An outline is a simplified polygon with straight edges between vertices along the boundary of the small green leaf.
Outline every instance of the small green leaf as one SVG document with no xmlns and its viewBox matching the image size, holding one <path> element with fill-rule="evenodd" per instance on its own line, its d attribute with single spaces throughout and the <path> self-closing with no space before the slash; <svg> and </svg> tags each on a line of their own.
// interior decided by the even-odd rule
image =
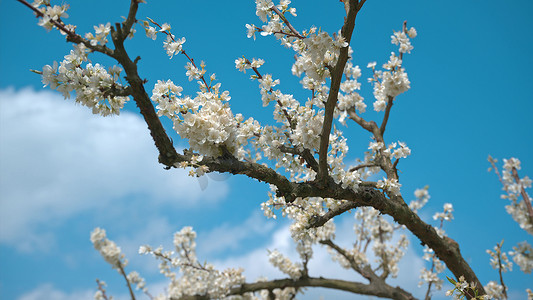
<svg viewBox="0 0 533 300">
<path fill-rule="evenodd" d="M 448 281 L 454 285 L 456 284 L 456 281 L 453 279 L 447 276 L 445 277 L 449 280 Z"/>
</svg>

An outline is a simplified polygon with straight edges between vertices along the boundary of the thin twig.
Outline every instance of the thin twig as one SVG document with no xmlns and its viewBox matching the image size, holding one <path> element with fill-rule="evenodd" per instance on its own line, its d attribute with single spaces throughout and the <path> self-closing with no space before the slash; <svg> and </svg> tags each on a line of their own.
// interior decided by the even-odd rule
<svg viewBox="0 0 533 300">
<path fill-rule="evenodd" d="M 293 131 L 295 125 L 293 124 L 292 119 L 289 115 L 287 111 L 283 106 L 279 99 L 276 98 L 276 101 L 282 110 L 289 124 L 289 126 Z M 245 63 L 249 65 L 250 65 L 252 69 L 256 74 L 258 80 L 264 79 L 263 78 L 263 77 L 260 73 L 256 67 L 251 66 L 251 64 L 251 63 L 246 57 L 245 59 Z M 272 93 L 274 92 L 272 88 L 270 88 L 269 92 Z"/>
<path fill-rule="evenodd" d="M 302 37 L 296 34 L 288 32 L 278 31 L 273 31 L 269 33 L 276 34 L 281 34 L 286 36 L 298 38 L 302 39 L 305 37 Z M 264 32 L 266 31 L 261 28 L 254 26 L 255 27 L 257 32 Z"/>
<path fill-rule="evenodd" d="M 193 58 L 192 58 L 187 54 L 185 50 L 181 49 L 180 52 L 180 53 L 185 55 L 186 57 L 196 69 L 198 69 Z M 211 92 L 211 88 L 207 83 L 205 79 L 205 76 L 202 74 L 200 78 L 209 92 Z M 173 35 L 167 30 L 161 32 L 165 34 L 173 41 L 176 42 L 176 41 Z M 148 18 L 149 21 L 153 24 L 162 29 L 162 26 L 151 18 Z"/>
<path fill-rule="evenodd" d="M 283 14 L 279 11 L 275 5 L 270 8 L 270 9 L 280 16 L 280 17 L 290 30 L 295 36 L 301 39 L 305 38 L 291 25 L 291 24 Z"/>
<path fill-rule="evenodd" d="M 104 287 L 104 283 L 98 279 L 96 279 L 97 285 L 98 285 L 98 289 L 101 293 L 101 295 L 104 300 L 108 300 L 109 299 L 107 295 Z"/>
<path fill-rule="evenodd" d="M 499 277 L 501 285 L 502 285 L 503 289 L 504 300 L 505 299 L 507 299 L 507 291 L 506 293 L 507 288 L 503 281 L 502 268 L 503 266 L 501 258 L 501 249 L 503 245 L 503 239 L 502 242 L 498 244 L 497 245 L 498 264 Z"/>
<path fill-rule="evenodd" d="M 379 167 L 379 166 L 374 163 L 363 163 L 361 164 L 356 166 L 349 169 L 349 172 L 353 172 L 360 169 L 364 168 Z"/>
<path fill-rule="evenodd" d="M 521 195 L 525 202 L 531 224 L 533 224 L 533 210 L 529 195 L 528 195 L 523 186 L 520 182 L 520 178 L 518 174 L 517 169 L 513 167 L 512 170 L 512 174 L 513 178 L 518 185 L 520 185 L 520 189 Z"/>
<path fill-rule="evenodd" d="M 131 284 L 129 280 L 121 263 L 119 261 L 119 270 L 121 274 L 125 278 L 130 295 L 132 300 L 134 300 L 136 299 Z"/>
<path fill-rule="evenodd" d="M 104 45 L 92 45 L 90 42 L 74 32 L 68 29 L 63 22 L 59 18 L 58 20 L 50 19 L 50 22 L 62 32 L 64 32 L 67 36 L 67 41 L 69 41 L 78 44 L 82 44 L 91 50 L 99 52 L 105 54 L 109 56 L 114 57 L 114 51 L 106 46 Z M 16 0 L 29 8 L 40 18 L 44 17 L 44 14 L 36 8 L 24 0 Z"/>
</svg>

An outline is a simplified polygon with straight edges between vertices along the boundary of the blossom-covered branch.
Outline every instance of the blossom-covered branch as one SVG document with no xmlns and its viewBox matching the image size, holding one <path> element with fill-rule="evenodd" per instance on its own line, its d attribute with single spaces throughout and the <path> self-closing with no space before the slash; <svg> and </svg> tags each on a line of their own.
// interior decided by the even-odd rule
<svg viewBox="0 0 533 300">
<path fill-rule="evenodd" d="M 312 91 L 310 97 L 305 102 L 276 88 L 281 82 L 272 75 L 258 72 L 265 60 L 240 58 L 234 62 L 239 71 L 254 70 L 264 106 L 272 105 L 275 125 L 263 125 L 252 117 L 247 118 L 231 110 L 229 91 L 223 90 L 214 73 L 207 77 L 205 62 L 198 65 L 184 49 L 185 38 L 177 38 L 170 32 L 170 25 L 152 20 L 142 22 L 147 36 L 155 41 L 159 32 L 167 36 L 162 47 L 171 58 L 176 54 L 183 54 L 187 58 L 185 75 L 198 81 L 198 89 L 188 96 L 180 85 L 168 79 L 158 80 L 151 88 L 151 96 L 146 90 L 146 82 L 138 73 L 139 56 L 132 60 L 124 44 L 125 39 L 134 34 L 139 0 L 132 0 L 126 21 L 113 25 L 101 24 L 83 37 L 75 33 L 73 26 L 64 24 L 66 7 L 53 6 L 47 1 L 36 1 L 33 5 L 20 1 L 34 10 L 45 28 L 58 28 L 75 46 L 62 62 L 44 67 L 41 73 L 44 83 L 70 97 L 70 92 L 76 92 L 76 100 L 101 115 L 118 114 L 130 95 L 134 99 L 147 125 L 159 153 L 159 161 L 167 168 L 190 168 L 192 176 L 200 176 L 210 172 L 240 174 L 270 184 L 269 200 L 260 205 L 265 215 L 274 218 L 280 214 L 292 220 L 290 230 L 302 262 L 293 262 L 277 251 L 270 252 L 270 262 L 291 278 L 245 284 L 241 269 L 217 270 L 211 265 L 198 263 L 194 250 L 194 232 L 186 227 L 174 237 L 177 257 L 158 249 L 144 248 L 143 253 L 150 253 L 161 261 L 161 270 L 171 281 L 169 293 L 173 299 L 216 298 L 262 291 L 269 297 L 293 297 L 303 286 L 319 286 L 396 299 L 412 299 L 412 294 L 384 283 L 387 278 L 397 276 L 399 262 L 407 246 L 407 240 L 403 234 L 393 244 L 391 238 L 398 228 L 409 229 L 426 247 L 426 259 L 431 262 L 431 268 L 422 270 L 421 280 L 428 283 L 428 297 L 433 286 L 440 286 L 442 280 L 436 275 L 444 269 L 442 261 L 455 276 L 460 288 L 475 291 L 481 295 L 485 294 L 484 287 L 460 253 L 458 244 L 443 233 L 442 222 L 452 219 L 453 206 L 447 204 L 434 218 L 442 223 L 436 228 L 420 219 L 418 211 L 428 199 L 427 190 L 414 192 L 418 199 L 408 205 L 402 194 L 397 165 L 412 153 L 404 141 L 387 142 L 384 137 L 397 96 L 407 91 L 411 85 L 403 64 L 404 55 L 414 49 L 409 40 L 416 36 L 416 30 L 403 23 L 402 29 L 391 36 L 391 43 L 399 47 L 398 54 L 393 52 L 380 71 L 373 61 L 367 65 L 372 71 L 371 82 L 375 99 L 373 105 L 375 112 L 385 111 L 380 124 L 362 117 L 367 106 L 359 93 L 361 70 L 352 60 L 353 50 L 350 46 L 356 18 L 365 1 L 344 0 L 346 15 L 342 29 L 331 35 L 316 27 L 298 32 L 284 14 L 297 15 L 289 0 L 281 0 L 278 6 L 270 0 L 256 0 L 256 14 L 266 24 L 261 27 L 246 24 L 248 37 L 255 37 L 255 32 L 275 37 L 296 53 L 292 73 L 302 77 L 302 88 Z M 333 259 L 363 275 L 370 284 L 308 277 L 308 262 L 312 257 L 312 245 L 322 244 L 331 250 Z M 533 216 L 530 199 L 524 189 L 532 182 L 518 177 L 516 162 L 506 163 L 503 181 L 512 204 L 508 210 L 528 233 L 533 227 Z M 370 133 L 370 144 L 355 166 L 346 162 L 348 147 L 347 139 L 335 124 L 336 118 L 341 125 L 348 118 Z M 334 243 L 335 217 L 355 208 L 358 222 L 355 227 L 357 241 L 352 249 L 343 249 Z M 170 119 L 177 134 L 188 142 L 189 148 L 178 154 L 160 119 L 164 116 Z M 88 60 L 88 55 L 95 50 L 115 59 L 121 67 L 105 68 Z M 528 270 L 528 246 L 519 246 L 514 257 Z M 379 264 L 374 269 L 364 260 L 369 244 Z M 171 269 L 177 267 L 187 276 L 179 280 Z M 118 266 L 128 282 L 136 282 L 137 275 L 128 275 Z M 128 85 L 120 83 L 123 71 Z M 110 34 L 114 49 L 107 45 Z M 382 179 L 372 179 L 376 174 L 383 175 Z M 529 207 L 529 215 L 520 210 Z"/>
<path fill-rule="evenodd" d="M 355 25 L 355 21 L 357 14 L 362 7 L 363 1 L 355 0 L 357 1 L 349 1 L 349 9 L 348 9 L 344 24 L 341 30 L 341 40 L 345 43 L 340 49 L 337 61 L 330 76 L 331 76 L 331 82 L 329 94 L 325 106 L 324 119 L 320 137 L 319 164 L 318 180 L 323 183 L 327 182 L 328 174 L 327 157 L 327 153 L 329 146 L 329 142 L 333 119 L 333 115 L 337 102 L 338 94 L 346 63 L 348 60 L 349 46 Z"/>
</svg>

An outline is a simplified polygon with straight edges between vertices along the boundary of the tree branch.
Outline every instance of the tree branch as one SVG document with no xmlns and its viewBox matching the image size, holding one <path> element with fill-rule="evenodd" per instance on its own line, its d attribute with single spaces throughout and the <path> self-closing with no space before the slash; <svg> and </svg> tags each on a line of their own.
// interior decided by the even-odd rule
<svg viewBox="0 0 533 300">
<path fill-rule="evenodd" d="M 131 284 L 129 280 L 121 263 L 119 263 L 119 271 L 122 276 L 123 276 L 126 281 L 129 293 L 130 293 L 131 300 L 135 300 L 136 298 L 132 288 Z"/>
<path fill-rule="evenodd" d="M 354 259 L 353 256 L 349 255 L 346 251 L 329 239 L 327 240 L 320 241 L 321 244 L 326 245 L 333 249 L 350 263 L 351 268 L 358 273 L 371 282 L 376 280 L 379 278 L 368 265 L 358 265 Z"/>
<path fill-rule="evenodd" d="M 390 112 L 392 107 L 394 98 L 389 96 L 388 95 L 388 99 L 386 107 L 385 112 L 382 123 L 380 127 L 380 132 L 383 137 L 386 127 L 389 117 Z"/>
<path fill-rule="evenodd" d="M 355 19 L 364 2 L 360 3 L 354 0 L 350 0 L 349 3 L 350 8 L 341 31 L 342 36 L 349 45 L 340 49 L 339 57 L 336 65 L 331 73 L 331 82 L 330 89 L 327 101 L 325 105 L 325 109 L 324 120 L 320 138 L 319 161 L 319 165 L 318 180 L 325 184 L 328 176 L 327 155 L 329 144 L 329 136 L 331 131 L 334 111 L 337 102 L 340 85 L 344 71 L 344 68 L 348 59 L 348 54 L 349 46 L 355 25 Z"/>
<path fill-rule="evenodd" d="M 294 147 L 292 148 L 281 145 L 279 148 L 281 152 L 288 153 L 300 156 L 304 159 L 308 166 L 316 172 L 318 171 L 318 164 L 314 157 L 311 153 L 309 149 L 305 149 L 302 151 Z"/>
<path fill-rule="evenodd" d="M 435 253 L 440 260 L 444 261 L 449 270 L 458 278 L 463 275 L 468 282 L 474 282 L 481 293 L 485 294 L 483 286 L 472 269 L 464 259 L 460 252 L 459 245 L 452 239 L 448 237 L 440 237 L 434 227 L 421 220 L 419 216 L 410 209 L 401 196 L 398 196 L 399 201 L 391 201 L 381 192 L 375 189 L 361 186 L 357 192 L 352 193 L 353 198 L 344 198 L 349 201 L 331 210 L 321 216 L 316 216 L 311 219 L 309 227 L 316 227 L 321 226 L 326 223 L 329 219 L 353 208 L 361 206 L 370 206 L 385 214 L 392 216 L 397 223 L 404 225 L 421 241 L 422 245 L 427 245 L 435 251 Z"/>
<path fill-rule="evenodd" d="M 366 284 L 335 279 L 318 278 L 310 277 L 303 277 L 298 279 L 282 279 L 264 282 L 244 284 L 231 290 L 229 295 L 241 295 L 245 293 L 254 292 L 262 290 L 271 290 L 279 288 L 283 288 L 292 287 L 296 288 L 303 287 L 321 287 L 341 290 L 358 294 L 368 295 L 393 299 L 400 299 L 404 300 L 409 299 L 415 299 L 410 293 L 398 287 L 391 287 L 387 285 L 379 285 L 374 283 Z"/>
<path fill-rule="evenodd" d="M 114 57 L 124 68 L 126 74 L 126 78 L 132 90 L 132 95 L 144 119 L 148 126 L 151 135 L 159 152 L 159 162 L 170 168 L 180 157 L 173 146 L 171 141 L 162 125 L 150 99 L 144 88 L 144 81 L 138 76 L 137 66 L 129 57 L 124 47 L 123 29 L 118 23 L 116 29 L 112 28 L 111 33 L 112 39 L 115 46 L 115 53 Z"/>
<path fill-rule="evenodd" d="M 293 36 L 303 39 L 304 38 L 291 24 L 283 14 L 283 12 L 282 14 L 274 4 L 270 9 L 276 13 L 282 20 L 293 34 Z"/>
<path fill-rule="evenodd" d="M 122 38 L 124 41 L 129 34 L 130 34 L 131 30 L 132 27 L 137 20 L 136 19 L 136 15 L 138 8 L 138 4 L 141 3 L 141 0 L 131 0 L 130 2 L 130 6 L 128 15 L 126 19 L 123 23 L 123 29 L 124 35 Z"/>
<path fill-rule="evenodd" d="M 529 219 L 531 224 L 533 224 L 533 210 L 530 198 L 525 190 L 523 185 L 520 182 L 520 178 L 516 169 L 513 166 L 512 171 L 512 176 L 516 183 L 520 185 L 520 191 L 521 195 L 524 200 L 528 213 Z"/>
<path fill-rule="evenodd" d="M 95 51 L 105 54 L 113 58 L 114 53 L 113 50 L 103 45 L 92 45 L 90 42 L 74 32 L 68 29 L 63 22 L 59 18 L 58 20 L 50 19 L 50 22 L 62 32 L 64 32 L 67 36 L 67 41 L 72 42 L 78 44 L 84 44 L 88 48 Z M 28 7 L 39 17 L 44 17 L 43 13 L 24 0 L 16 0 L 19 2 Z"/>
<path fill-rule="evenodd" d="M 198 164 L 208 166 L 210 171 L 227 172 L 233 174 L 242 174 L 275 185 L 278 190 L 278 196 L 283 196 L 288 204 L 298 197 L 315 197 L 330 198 L 347 201 L 335 209 L 332 209 L 322 216 L 318 216 L 309 222 L 311 227 L 320 226 L 335 216 L 352 208 L 363 206 L 371 206 L 385 214 L 391 215 L 396 222 L 405 226 L 424 243 L 434 250 L 436 255 L 443 261 L 457 278 L 463 275 L 468 282 L 475 282 L 479 291 L 484 294 L 484 289 L 473 271 L 460 254 L 458 243 L 449 238 L 441 238 L 432 226 L 427 224 L 411 211 L 400 195 L 397 201 L 392 201 L 376 188 L 360 186 L 358 190 L 345 189 L 339 184 L 335 184 L 332 179 L 328 179 L 327 154 L 334 110 L 336 105 L 340 83 L 345 65 L 348 58 L 348 46 L 340 49 L 339 59 L 332 73 L 331 87 L 326 105 L 324 121 L 321 136 L 318 167 L 319 178 L 318 182 L 310 182 L 294 183 L 270 168 L 257 163 L 240 161 L 232 156 L 206 157 Z M 132 95 L 148 127 L 159 153 L 159 162 L 170 168 L 184 161 L 190 162 L 194 153 L 188 151 L 182 155 L 177 153 L 161 122 L 149 97 L 144 88 L 144 81 L 139 77 L 136 63 L 130 59 L 124 47 L 124 37 L 128 35 L 134 20 L 138 1 L 132 0 L 127 20 L 111 29 L 111 35 L 115 50 L 102 46 L 91 46 L 89 41 L 70 31 L 58 22 L 53 24 L 66 33 L 70 42 L 85 44 L 90 49 L 104 53 L 116 59 L 124 68 L 126 79 L 130 85 Z M 270 283 L 259 283 L 244 285 L 238 291 L 251 291 L 281 287 L 319 286 L 396 299 L 406 299 L 404 292 L 379 290 L 376 286 L 338 280 L 319 278 L 302 278 L 298 280 L 286 279 Z M 349 0 L 349 12 L 341 32 L 345 39 L 349 44 L 355 24 L 355 18 L 364 1 Z M 372 132 L 378 141 L 383 141 L 381 131 L 374 122 L 366 122 L 354 113 L 349 115 L 364 128 Z M 380 165 L 391 178 L 392 166 L 390 159 Z M 36 9 L 23 0 L 17 0 L 36 11 Z M 43 15 L 37 10 L 37 14 Z"/>
</svg>

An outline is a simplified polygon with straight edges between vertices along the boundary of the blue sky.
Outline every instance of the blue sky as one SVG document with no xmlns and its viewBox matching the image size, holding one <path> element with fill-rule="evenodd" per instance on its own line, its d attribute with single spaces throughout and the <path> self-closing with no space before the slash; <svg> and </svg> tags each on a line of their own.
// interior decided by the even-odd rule
<svg viewBox="0 0 533 300">
<path fill-rule="evenodd" d="M 173 233 L 190 224 L 197 230 L 199 257 L 221 266 L 243 266 L 250 281 L 264 273 L 270 278 L 280 278 L 280 273 L 268 266 L 266 249 L 275 249 L 296 256 L 284 221 L 268 220 L 261 215 L 260 203 L 266 200 L 268 187 L 243 177 L 207 177 L 207 188 L 181 170 L 165 171 L 157 162 L 156 150 L 133 102 L 128 105 L 120 117 L 101 118 L 57 93 L 41 87 L 40 77 L 28 71 L 62 59 L 71 48 L 57 32 L 46 32 L 28 9 L 14 1 L 0 1 L 0 299 L 91 299 L 97 278 L 107 281 L 115 296 L 127 295 L 122 280 L 91 247 L 89 232 L 96 226 L 107 228 L 109 237 L 121 245 L 131 262 L 130 270 L 136 269 L 152 283 L 151 289 L 161 290 L 163 281 L 151 257 L 139 257 L 136 253 L 140 244 L 171 245 Z M 420 213 L 426 221 L 448 201 L 454 204 L 456 219 L 445 227 L 449 235 L 460 243 L 463 254 L 484 283 L 497 279 L 497 271 L 490 268 L 486 251 L 504 238 L 507 251 L 518 242 L 533 239 L 520 230 L 503 208 L 507 203 L 500 198 L 501 187 L 495 174 L 487 172 L 489 154 L 496 158 L 519 157 L 522 162 L 521 175 L 533 176 L 532 93 L 533 43 L 531 39 L 533 1 L 369 1 L 358 17 L 353 40 L 354 62 L 362 67 L 364 79 L 370 75 L 365 67 L 370 60 L 385 63 L 394 47 L 390 42 L 391 31 L 400 29 L 403 21 L 417 28 L 418 36 L 413 42 L 415 50 L 403 60 L 411 82 L 411 90 L 399 97 L 393 109 L 385 138 L 389 142 L 402 140 L 412 149 L 412 155 L 400 163 L 402 192 L 406 199 L 413 199 L 414 189 L 429 185 L 432 199 Z M 234 60 L 242 55 L 266 59 L 262 71 L 281 79 L 281 90 L 303 101 L 309 96 L 300 88 L 299 79 L 291 75 L 293 53 L 279 45 L 272 37 L 247 39 L 244 24 L 260 24 L 253 1 L 221 1 L 150 1 L 139 9 L 138 19 L 148 17 L 171 24 L 175 35 L 186 37 L 185 49 L 197 61 L 203 60 L 232 96 L 232 111 L 270 123 L 271 108 L 263 108 L 256 82 L 234 69 Z M 184 94 L 194 94 L 197 88 L 185 78 L 185 58 L 180 55 L 169 61 L 162 47 L 162 38 L 152 42 L 137 26 L 138 36 L 126 44 L 131 56 L 140 55 L 139 69 L 141 76 L 148 79 L 147 90 L 158 80 L 171 79 L 185 88 Z M 127 12 L 129 1 L 94 1 L 90 4 L 72 0 L 68 22 L 78 26 L 78 32 L 92 31 L 93 24 L 119 22 Z M 314 25 L 332 33 L 342 26 L 343 8 L 339 1 L 296 1 L 298 17 L 290 19 L 299 31 Z M 411 251 L 402 262 L 399 283 L 421 298 L 424 289 L 417 290 L 420 249 L 416 240 L 411 237 Z M 341 128 L 350 139 L 349 159 L 361 158 L 369 142 L 368 134 L 352 124 Z M 324 251 L 317 250 L 316 260 L 311 266 L 311 275 L 354 276 L 347 271 L 335 269 Z M 526 286 L 532 288 L 533 275 L 525 275 L 517 269 L 503 277 L 511 288 L 511 298 L 520 299 Z M 352 217 L 348 216 L 337 220 L 341 243 L 350 244 Z M 371 86 L 363 79 L 361 92 L 370 108 L 373 101 Z M 310 291 L 305 296 L 310 299 L 332 294 L 328 290 Z M 94 54 L 91 60 L 113 65 L 109 59 Z M 186 147 L 176 134 L 171 134 L 177 147 Z M 369 112 L 364 115 L 368 120 L 379 115 Z"/>
</svg>

